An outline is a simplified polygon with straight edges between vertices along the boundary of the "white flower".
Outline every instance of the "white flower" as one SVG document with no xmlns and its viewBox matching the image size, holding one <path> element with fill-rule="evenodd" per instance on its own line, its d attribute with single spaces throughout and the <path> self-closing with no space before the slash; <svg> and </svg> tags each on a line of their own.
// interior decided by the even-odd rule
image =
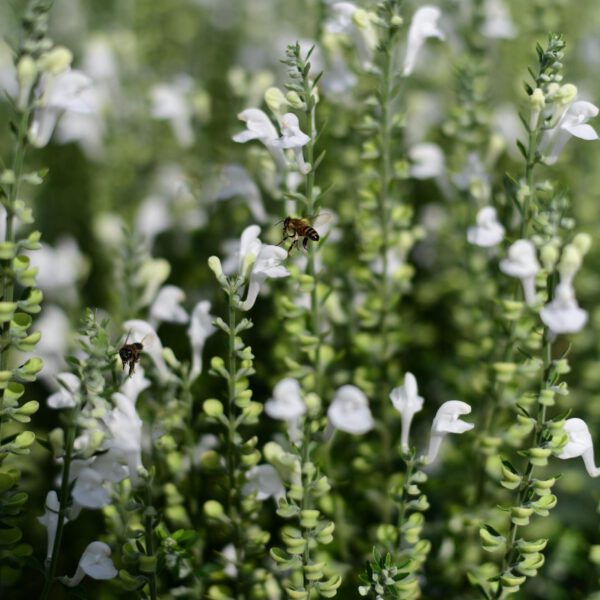
<svg viewBox="0 0 600 600">
<path fill-rule="evenodd" d="M 294 153 L 299 171 L 304 174 L 310 172 L 312 166 L 305 163 L 302 150 L 303 146 L 310 142 L 310 137 L 300 130 L 298 117 L 292 113 L 286 113 L 281 120 L 281 128 L 282 136 L 278 139 L 273 141 L 272 145 L 277 148 L 286 149 L 291 149 Z"/>
<path fill-rule="evenodd" d="M 418 395 L 418 388 L 416 379 L 412 373 L 408 372 L 405 375 L 404 383 L 401 387 L 394 388 L 390 394 L 390 398 L 397 411 L 401 414 L 402 420 L 401 446 L 403 450 L 408 450 L 409 446 L 409 435 L 411 423 L 414 415 L 418 412 L 422 410 L 424 399 Z"/>
<path fill-rule="evenodd" d="M 188 322 L 188 314 L 181 305 L 185 298 L 185 292 L 180 288 L 173 285 L 166 285 L 160 289 L 149 310 L 150 324 L 156 329 L 161 322 L 184 323 Z"/>
<path fill-rule="evenodd" d="M 105 485 L 104 479 L 101 473 L 92 468 L 86 467 L 79 473 L 72 491 L 72 496 L 75 502 L 84 507 L 92 509 L 99 509 L 109 504 L 110 500 L 110 495 Z"/>
<path fill-rule="evenodd" d="M 513 277 L 520 279 L 523 287 L 524 297 L 527 304 L 531 305 L 535 303 L 535 276 L 539 272 L 540 266 L 536 254 L 536 249 L 533 243 L 528 240 L 520 239 L 513 243 L 508 250 L 508 257 L 500 262 L 500 270 L 507 275 Z"/>
<path fill-rule="evenodd" d="M 192 123 L 192 108 L 190 96 L 193 82 L 189 76 L 180 74 L 175 77 L 171 83 L 155 85 L 151 91 L 151 99 L 152 103 L 151 112 L 152 118 L 169 121 L 174 135 L 179 145 L 183 148 L 189 148 L 194 142 L 195 138 Z"/>
<path fill-rule="evenodd" d="M 285 489 L 282 481 L 276 469 L 271 465 L 257 465 L 249 470 L 246 474 L 247 481 L 242 488 L 242 493 L 245 495 L 256 494 L 256 500 L 261 501 L 273 497 L 277 503 L 279 499 L 285 497 Z"/>
<path fill-rule="evenodd" d="M 129 337 L 129 343 L 134 342 L 139 342 L 143 343 L 145 353 L 147 353 L 153 362 L 159 375 L 163 381 L 172 378 L 172 376 L 163 357 L 163 346 L 154 328 L 146 321 L 134 319 L 135 320 L 129 320 L 123 323 L 123 327 Z"/>
<path fill-rule="evenodd" d="M 277 130 L 265 112 L 256 108 L 247 108 L 237 115 L 240 120 L 246 123 L 246 130 L 243 131 L 233 136 L 233 141 L 240 143 L 244 143 L 251 140 L 258 140 L 264 144 L 271 154 L 277 166 L 282 170 L 287 169 L 287 162 L 281 148 L 275 146 L 274 143 L 278 138 Z"/>
<path fill-rule="evenodd" d="M 118 572 L 111 558 L 111 551 L 108 545 L 99 541 L 94 541 L 87 546 L 80 560 L 75 574 L 72 578 L 66 577 L 61 578 L 62 583 L 70 587 L 77 586 L 83 579 L 87 575 L 92 578 L 98 580 L 105 580 L 112 579 L 117 576 Z"/>
<path fill-rule="evenodd" d="M 50 385 L 54 382 L 54 378 L 67 367 L 63 357 L 67 354 L 70 332 L 69 320 L 62 309 L 54 305 L 45 303 L 39 318 L 34 323 L 35 330 L 41 332 L 42 336 L 36 347 L 36 355 L 43 359 L 44 367 L 38 376 Z"/>
<path fill-rule="evenodd" d="M 187 333 L 189 337 L 192 350 L 192 359 L 190 373 L 190 381 L 193 381 L 202 371 L 202 354 L 206 340 L 214 333 L 216 329 L 212 322 L 213 318 L 210 313 L 211 305 L 209 301 L 201 301 L 196 304 L 191 314 L 190 323 Z"/>
<path fill-rule="evenodd" d="M 468 228 L 467 233 L 467 239 L 469 243 L 486 248 L 492 247 L 497 245 L 503 240 L 505 232 L 504 228 L 497 218 L 496 209 L 490 206 L 486 206 L 479 210 L 476 217 L 476 225 Z"/>
<path fill-rule="evenodd" d="M 76 397 L 80 389 L 81 382 L 77 376 L 68 372 L 59 374 L 56 378 L 60 385 L 60 389 L 56 392 L 50 395 L 47 399 L 48 406 L 53 409 L 57 409 L 72 408 L 76 406 L 78 401 Z"/>
<path fill-rule="evenodd" d="M 516 37 L 516 30 L 511 18 L 508 8 L 503 0 L 485 0 L 485 19 L 481 29 L 482 34 L 486 37 L 491 38 L 500 38 L 508 39 Z"/>
<path fill-rule="evenodd" d="M 352 434 L 363 434 L 374 428 L 374 421 L 368 403 L 368 399 L 360 389 L 353 385 L 344 385 L 337 390 L 327 412 L 330 423 L 337 429 Z"/>
<path fill-rule="evenodd" d="M 417 179 L 424 179 L 442 177 L 445 175 L 445 160 L 443 152 L 437 144 L 426 142 L 419 143 L 411 147 L 408 153 L 409 158 L 411 162 L 410 171 L 410 175 Z"/>
<path fill-rule="evenodd" d="M 445 37 L 438 25 L 438 21 L 441 15 L 440 9 L 430 5 L 426 5 L 419 8 L 414 15 L 409 29 L 407 47 L 404 62 L 403 75 L 408 76 L 412 73 L 420 50 L 424 43 L 429 38 L 434 37 L 444 41 Z"/>
<path fill-rule="evenodd" d="M 267 401 L 264 406 L 265 411 L 268 416 L 274 419 L 285 421 L 288 426 L 288 430 L 290 438 L 294 442 L 299 440 L 300 432 L 298 425 L 299 420 L 306 412 L 306 406 L 302 398 L 300 385 L 296 379 L 290 378 L 285 378 L 276 384 L 273 391 L 273 398 Z"/>
<path fill-rule="evenodd" d="M 82 72 L 75 70 L 68 69 L 57 75 L 47 73 L 41 78 L 39 107 L 35 110 L 33 120 L 30 127 L 28 136 L 31 144 L 36 147 L 43 147 L 48 144 L 60 116 L 66 111 L 84 114 L 92 114 L 95 109 L 93 100 L 89 93 L 92 85 L 92 80 Z"/>
<path fill-rule="evenodd" d="M 117 449 L 113 448 L 95 457 L 90 468 L 100 474 L 105 482 L 117 483 L 128 477 L 128 468 L 126 464 L 126 456 Z"/>
<path fill-rule="evenodd" d="M 471 406 L 464 402 L 456 400 L 452 400 L 443 403 L 438 410 L 432 424 L 430 441 L 426 461 L 429 464 L 433 462 L 437 456 L 442 442 L 447 433 L 453 433 L 460 434 L 470 430 L 475 426 L 473 424 L 463 421 L 458 417 L 471 413 Z"/>
<path fill-rule="evenodd" d="M 137 414 L 133 401 L 120 393 L 114 393 L 112 398 L 116 406 L 103 419 L 111 437 L 105 441 L 105 447 L 122 454 L 127 463 L 130 478 L 133 488 L 137 485 L 140 471 L 143 467 L 141 456 L 142 421 Z"/>
<path fill-rule="evenodd" d="M 546 149 L 550 148 L 549 152 L 546 157 L 545 162 L 550 165 L 556 162 L 559 154 L 571 137 L 577 137 L 577 138 L 590 141 L 599 139 L 599 136 L 593 127 L 587 123 L 588 120 L 597 116 L 600 110 L 592 103 L 585 101 L 575 101 L 569 106 L 553 129 L 545 133 L 544 137 L 540 146 L 540 150 L 545 153 Z"/>
<path fill-rule="evenodd" d="M 555 287 L 553 300 L 545 305 L 540 312 L 540 316 L 543 322 L 554 334 L 569 333 L 576 333 L 580 331 L 587 322 L 588 316 L 587 312 L 580 308 L 575 297 L 574 289 L 570 283 L 561 283 Z"/>
<path fill-rule="evenodd" d="M 120 388 L 121 393 L 126 396 L 135 404 L 140 393 L 141 393 L 151 385 L 150 380 L 145 377 L 145 371 L 141 365 L 136 365 L 135 371 L 133 372 L 131 376 L 126 377 Z"/>
<path fill-rule="evenodd" d="M 45 513 L 41 516 L 37 517 L 37 520 L 47 529 L 47 548 L 46 561 L 50 561 L 52 554 L 57 530 L 60 505 L 56 491 L 52 490 L 47 493 L 45 504 Z M 65 524 L 68 519 L 65 518 Z"/>
<path fill-rule="evenodd" d="M 235 547 L 233 544 L 228 544 L 222 549 L 221 554 L 225 562 L 224 573 L 234 580 L 237 577 L 238 573 L 237 565 L 237 555 Z"/>
<path fill-rule="evenodd" d="M 564 427 L 564 431 L 568 436 L 568 442 L 557 457 L 563 459 L 568 459 L 582 456 L 588 474 L 592 477 L 596 477 L 600 475 L 600 468 L 595 466 L 593 444 L 592 438 L 587 424 L 581 418 L 571 418 L 566 420 Z"/>
</svg>

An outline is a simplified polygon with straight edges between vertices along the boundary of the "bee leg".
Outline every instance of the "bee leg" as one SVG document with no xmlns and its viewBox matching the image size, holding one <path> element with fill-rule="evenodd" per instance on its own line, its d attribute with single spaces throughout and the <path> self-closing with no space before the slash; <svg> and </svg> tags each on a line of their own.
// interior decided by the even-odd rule
<svg viewBox="0 0 600 600">
<path fill-rule="evenodd" d="M 297 246 L 298 241 L 299 240 L 295 239 L 294 240 L 290 246 L 288 250 L 288 256 L 290 255 L 294 247 Z"/>
<path fill-rule="evenodd" d="M 135 364 L 132 360 L 129 365 L 129 370 L 128 377 L 130 377 L 133 375 L 135 368 Z"/>
<path fill-rule="evenodd" d="M 289 237 L 288 235 L 284 235 L 283 239 L 277 244 L 277 246 L 281 246 Z"/>
</svg>

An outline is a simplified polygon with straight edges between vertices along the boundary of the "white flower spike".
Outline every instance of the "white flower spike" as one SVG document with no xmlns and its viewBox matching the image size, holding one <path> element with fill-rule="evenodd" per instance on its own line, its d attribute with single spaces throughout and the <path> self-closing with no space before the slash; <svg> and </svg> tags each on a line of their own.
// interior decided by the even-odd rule
<svg viewBox="0 0 600 600">
<path fill-rule="evenodd" d="M 353 385 L 344 385 L 337 390 L 327 412 L 330 423 L 336 429 L 352 434 L 360 435 L 369 432 L 374 426 L 374 421 L 369 406 L 367 397 L 360 389 Z"/>
<path fill-rule="evenodd" d="M 70 587 L 74 587 L 78 585 L 86 575 L 97 580 L 105 580 L 112 579 L 117 576 L 118 572 L 111 558 L 111 551 L 109 546 L 105 543 L 98 541 L 94 541 L 87 546 L 79 562 L 75 575 L 72 578 L 66 577 L 61 578 L 62 583 Z"/>
<path fill-rule="evenodd" d="M 47 547 L 46 562 L 49 562 L 51 558 L 58 524 L 58 520 L 60 505 L 56 491 L 50 490 L 46 496 L 45 511 L 42 516 L 37 517 L 37 520 L 47 529 Z M 68 519 L 64 519 L 66 524 Z"/>
<path fill-rule="evenodd" d="M 498 220 L 495 208 L 487 206 L 479 210 L 476 217 L 476 225 L 468 228 L 467 233 L 467 238 L 468 242 L 474 245 L 485 248 L 490 248 L 498 245 L 504 239 L 505 229 Z"/>
<path fill-rule="evenodd" d="M 471 406 L 464 402 L 456 400 L 451 400 L 442 404 L 438 410 L 432 424 L 430 442 L 426 460 L 426 464 L 431 464 L 437 457 L 442 441 L 447 433 L 453 433 L 460 434 L 473 429 L 474 424 L 466 422 L 460 419 L 460 416 L 471 413 Z"/>
<path fill-rule="evenodd" d="M 181 323 L 187 323 L 188 319 L 188 314 L 181 305 L 185 298 L 185 292 L 180 288 L 173 285 L 166 285 L 161 288 L 158 293 L 150 308 L 150 323 L 156 330 L 161 322 Z"/>
<path fill-rule="evenodd" d="M 201 301 L 196 304 L 191 314 L 189 327 L 187 331 L 191 346 L 192 352 L 192 357 L 190 373 L 190 381 L 194 380 L 202 373 L 202 354 L 207 338 L 211 336 L 216 330 L 215 326 L 212 324 L 213 318 L 210 313 L 211 305 L 209 301 Z"/>
<path fill-rule="evenodd" d="M 247 481 L 242 488 L 242 493 L 245 495 L 256 494 L 257 501 L 262 501 L 272 497 L 277 504 L 279 499 L 285 497 L 285 488 L 281 479 L 276 469 L 271 465 L 257 465 L 249 470 L 246 474 Z"/>
<path fill-rule="evenodd" d="M 540 312 L 540 316 L 543 322 L 551 331 L 554 335 L 579 332 L 586 325 L 588 318 L 588 312 L 580 308 L 575 297 L 574 289 L 570 283 L 561 283 L 555 287 L 554 295 L 554 299 L 543 307 Z"/>
<path fill-rule="evenodd" d="M 593 442 L 588 426 L 581 418 L 571 418 L 566 420 L 564 427 L 564 431 L 568 436 L 568 442 L 557 457 L 563 459 L 568 459 L 582 456 L 586 469 L 588 473 L 591 477 L 598 477 L 600 474 L 600 468 L 595 466 Z"/>
<path fill-rule="evenodd" d="M 418 395 L 418 388 L 416 379 L 412 373 L 407 372 L 404 379 L 404 383 L 401 387 L 394 388 L 390 394 L 390 398 L 396 410 L 401 414 L 402 420 L 401 445 L 402 450 L 405 451 L 409 449 L 409 436 L 411 423 L 413 418 L 416 413 L 422 410 L 424 399 Z"/>
<path fill-rule="evenodd" d="M 445 35 L 439 27 L 438 22 L 441 16 L 441 12 L 439 8 L 429 5 L 425 5 L 418 9 L 414 15 L 409 29 L 407 46 L 403 70 L 403 75 L 408 76 L 412 74 L 419 53 L 423 45 L 427 39 L 433 37 L 441 40 L 445 40 Z"/>
<path fill-rule="evenodd" d="M 273 398 L 267 401 L 264 406 L 266 414 L 271 418 L 287 422 L 290 439 L 294 442 L 299 440 L 300 432 L 298 425 L 299 420 L 306 412 L 306 406 L 302 398 L 300 385 L 296 379 L 290 378 L 285 378 L 276 384 L 273 391 Z"/>
<path fill-rule="evenodd" d="M 298 118 L 294 113 L 286 113 L 281 120 L 281 128 L 282 136 L 278 139 L 272 142 L 273 146 L 277 148 L 293 150 L 299 171 L 304 174 L 310 173 L 311 165 L 306 164 L 304 160 L 302 148 L 310 142 L 310 137 L 301 131 Z"/>
<path fill-rule="evenodd" d="M 535 287 L 535 277 L 540 269 L 540 265 L 538 261 L 534 244 L 528 240 L 521 239 L 513 243 L 508 250 L 508 257 L 500 262 L 500 270 L 506 275 L 520 279 L 523 287 L 525 302 L 529 305 L 534 304 L 536 300 Z"/>
</svg>

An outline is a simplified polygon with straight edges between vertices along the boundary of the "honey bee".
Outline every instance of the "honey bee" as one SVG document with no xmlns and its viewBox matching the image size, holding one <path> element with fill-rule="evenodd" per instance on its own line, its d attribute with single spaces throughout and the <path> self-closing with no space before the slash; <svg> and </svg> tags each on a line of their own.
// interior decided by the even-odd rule
<svg viewBox="0 0 600 600">
<path fill-rule="evenodd" d="M 128 343 L 130 332 L 129 332 L 122 347 L 119 350 L 119 356 L 122 362 L 123 370 L 128 366 L 129 370 L 127 377 L 130 377 L 134 373 L 135 365 L 139 362 L 141 354 L 145 346 L 147 347 L 151 345 L 152 341 L 152 334 L 145 335 L 140 342 L 136 342 Z"/>
<path fill-rule="evenodd" d="M 292 238 L 292 242 L 288 250 L 288 256 L 295 246 L 299 250 L 300 241 L 302 241 L 303 250 L 307 250 L 309 241 L 320 241 L 320 234 L 314 229 L 313 225 L 322 224 L 328 221 L 330 216 L 329 213 L 319 213 L 316 217 L 298 218 L 288 216 L 277 223 L 283 223 L 283 238 L 278 246 L 283 244 L 287 240 Z"/>
</svg>

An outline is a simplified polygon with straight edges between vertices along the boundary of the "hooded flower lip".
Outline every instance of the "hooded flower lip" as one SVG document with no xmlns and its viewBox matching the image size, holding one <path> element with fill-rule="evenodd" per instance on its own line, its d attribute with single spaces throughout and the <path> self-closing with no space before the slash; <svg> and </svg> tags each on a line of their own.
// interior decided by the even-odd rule
<svg viewBox="0 0 600 600">
<path fill-rule="evenodd" d="M 432 424 L 430 443 L 426 459 L 426 463 L 431 464 L 437 457 L 443 439 L 447 433 L 453 433 L 460 434 L 473 429 L 474 424 L 466 422 L 460 419 L 460 416 L 471 413 L 471 406 L 464 402 L 456 400 L 451 400 L 443 403 L 438 410 Z"/>
<path fill-rule="evenodd" d="M 488 38 L 509 39 L 514 38 L 517 34 L 516 29 L 510 15 L 508 8 L 503 0 L 486 0 L 485 5 L 485 18 L 481 30 L 483 35 Z"/>
<path fill-rule="evenodd" d="M 403 75 L 407 76 L 411 75 L 414 69 L 418 55 L 423 45 L 427 39 L 432 37 L 444 40 L 445 36 L 438 24 L 441 14 L 440 8 L 430 5 L 426 5 L 419 8 L 414 15 L 409 29 L 407 46 L 403 70 Z"/>
<path fill-rule="evenodd" d="M 296 379 L 290 378 L 285 378 L 276 384 L 273 391 L 273 398 L 266 402 L 264 408 L 267 415 L 271 418 L 287 422 L 289 435 L 292 441 L 298 441 L 300 433 L 298 425 L 299 420 L 306 412 L 306 406 L 302 398 L 300 385 Z"/>
<path fill-rule="evenodd" d="M 81 383 L 78 377 L 71 373 L 66 372 L 58 374 L 56 378 L 61 386 L 58 391 L 50 395 L 47 399 L 47 403 L 50 408 L 55 409 L 74 408 L 77 404 L 76 396 L 80 389 Z"/>
<path fill-rule="evenodd" d="M 190 381 L 192 381 L 202 373 L 202 354 L 206 340 L 216 331 L 216 327 L 212 324 L 213 318 L 210 313 L 211 305 L 209 301 L 200 301 L 195 306 L 191 314 L 189 327 L 187 331 L 190 341 L 192 352 L 192 357 L 190 373 Z"/>
<path fill-rule="evenodd" d="M 374 421 L 368 403 L 368 399 L 360 389 L 353 385 L 344 385 L 336 391 L 327 413 L 330 422 L 333 427 L 344 432 L 358 435 L 363 434 L 371 430 L 374 426 Z"/>
<path fill-rule="evenodd" d="M 570 418 L 565 421 L 564 430 L 568 437 L 568 442 L 557 457 L 563 459 L 568 459 L 582 456 L 588 474 L 592 477 L 596 477 L 600 475 L 600 468 L 595 466 L 593 444 L 592 437 L 586 422 L 579 418 Z"/>
<path fill-rule="evenodd" d="M 543 307 L 540 312 L 540 316 L 543 322 L 554 334 L 577 333 L 584 327 L 588 319 L 588 312 L 580 308 L 575 297 L 574 289 L 570 283 L 561 283 L 555 287 L 554 299 Z"/>
<path fill-rule="evenodd" d="M 136 365 L 136 369 L 131 376 L 126 377 L 121 387 L 120 391 L 126 396 L 135 404 L 140 393 L 141 393 L 151 385 L 150 380 L 145 377 L 145 371 L 141 365 Z"/>
<path fill-rule="evenodd" d="M 104 484 L 104 479 L 100 473 L 92 468 L 85 467 L 79 474 L 72 491 L 72 496 L 75 502 L 84 507 L 92 509 L 99 509 L 109 504 L 110 500 L 110 495 Z"/>
<path fill-rule="evenodd" d="M 193 145 L 195 138 L 192 123 L 192 110 L 189 96 L 192 90 L 193 82 L 189 76 L 180 74 L 170 83 L 155 85 L 151 91 L 151 99 L 152 103 L 151 112 L 152 118 L 169 121 L 174 135 L 179 145 L 183 148 L 188 148 Z"/>
<path fill-rule="evenodd" d="M 60 505 L 56 491 L 51 490 L 47 493 L 45 505 L 45 513 L 41 516 L 37 517 L 37 520 L 47 529 L 47 546 L 46 561 L 49 561 L 52 555 L 53 548 L 58 524 L 58 520 Z"/>
<path fill-rule="evenodd" d="M 107 580 L 116 577 L 118 573 L 111 558 L 111 552 L 110 548 L 105 542 L 95 541 L 89 544 L 84 551 L 78 565 L 76 573 L 72 578 L 66 577 L 61 578 L 62 582 L 69 587 L 73 587 L 79 584 L 86 575 L 97 580 Z"/>
<path fill-rule="evenodd" d="M 533 243 L 528 240 L 521 239 L 513 243 L 508 250 L 508 257 L 500 261 L 500 270 L 506 275 L 520 279 L 522 284 L 525 300 L 528 305 L 534 304 L 536 299 L 535 294 L 535 276 L 539 272 L 540 266 L 536 254 L 536 249 Z"/>
<path fill-rule="evenodd" d="M 263 143 L 272 156 L 279 169 L 284 170 L 287 168 L 287 162 L 281 148 L 277 147 L 274 143 L 278 138 L 277 130 L 265 112 L 256 108 L 247 108 L 238 114 L 238 118 L 246 124 L 247 129 L 233 136 L 233 141 L 240 143 L 244 143 L 251 140 L 257 140 Z"/>
<path fill-rule="evenodd" d="M 468 228 L 467 233 L 467 238 L 468 242 L 479 247 L 488 248 L 498 245 L 504 239 L 505 229 L 498 220 L 495 208 L 487 206 L 479 210 L 476 217 L 476 225 Z"/>
<path fill-rule="evenodd" d="M 257 465 L 249 470 L 246 474 L 247 481 L 242 488 L 242 493 L 245 495 L 256 494 L 257 501 L 262 501 L 272 497 L 277 503 L 280 498 L 285 497 L 285 489 L 282 481 L 276 469 L 271 465 Z"/>
<path fill-rule="evenodd" d="M 300 130 L 298 117 L 292 113 L 286 113 L 281 120 L 281 126 L 282 136 L 272 142 L 272 145 L 277 148 L 293 150 L 299 171 L 304 174 L 310 172 L 311 166 L 305 163 L 302 150 L 303 146 L 309 143 L 311 138 Z"/>
<path fill-rule="evenodd" d="M 92 114 L 95 110 L 93 101 L 89 93 L 93 81 L 81 71 L 68 69 L 57 75 L 45 74 L 41 83 L 41 95 L 39 101 L 39 108 L 35 109 L 34 117 L 29 130 L 29 140 L 32 145 L 39 148 L 46 146 L 50 139 L 60 116 L 66 111 L 84 114 Z"/>
<path fill-rule="evenodd" d="M 171 374 L 162 355 L 163 347 L 159 337 L 151 324 L 142 320 L 134 319 L 123 322 L 123 327 L 129 337 L 130 341 L 139 341 L 143 340 L 144 352 L 148 354 L 153 362 L 159 375 L 163 381 L 172 378 Z"/>
<path fill-rule="evenodd" d="M 445 158 L 443 152 L 437 144 L 426 142 L 412 146 L 409 151 L 409 158 L 411 162 L 410 172 L 411 176 L 417 179 L 424 179 L 442 177 L 445 175 Z"/>
<path fill-rule="evenodd" d="M 188 314 L 181 305 L 185 298 L 185 292 L 180 288 L 173 285 L 166 285 L 161 288 L 158 293 L 150 308 L 150 321 L 154 328 L 157 328 L 161 321 L 181 324 L 188 322 Z"/>
<path fill-rule="evenodd" d="M 552 165 L 556 162 L 560 153 L 571 137 L 575 137 L 589 141 L 598 140 L 599 136 L 593 127 L 586 122 L 599 115 L 599 109 L 595 105 L 587 101 L 575 101 L 568 107 L 555 127 L 545 134 L 539 149 L 543 152 L 550 148 L 545 160 L 546 164 Z"/>
<path fill-rule="evenodd" d="M 401 386 L 393 389 L 390 394 L 390 398 L 396 410 L 401 414 L 402 420 L 401 446 L 403 450 L 408 450 L 409 446 L 409 435 L 411 423 L 414 415 L 423 409 L 424 398 L 418 395 L 418 388 L 416 379 L 412 373 L 406 372 L 403 386 Z"/>
</svg>

